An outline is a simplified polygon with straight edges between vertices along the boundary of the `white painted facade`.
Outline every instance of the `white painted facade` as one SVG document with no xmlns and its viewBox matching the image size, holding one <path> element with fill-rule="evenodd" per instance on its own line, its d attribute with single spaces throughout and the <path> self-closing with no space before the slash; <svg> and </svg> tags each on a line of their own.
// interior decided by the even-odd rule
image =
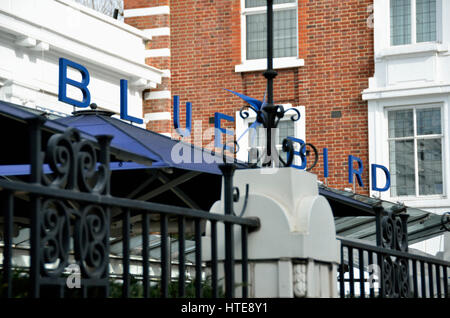
<svg viewBox="0 0 450 318">
<path fill-rule="evenodd" d="M 250 190 L 244 217 L 259 217 L 262 226 L 248 237 L 248 287 L 249 298 L 271 298 L 275 297 L 290 298 L 298 297 L 319 298 L 331 298 L 338 297 L 336 278 L 338 265 L 340 261 L 340 242 L 337 238 L 332 210 L 326 198 L 318 194 L 317 175 L 293 168 L 265 168 L 236 170 L 233 181 L 235 186 L 240 189 L 241 196 L 234 206 L 234 212 L 239 215 L 244 207 L 244 189 L 250 183 Z M 236 261 L 235 274 L 235 281 L 238 286 L 242 283 L 241 267 L 240 262 L 242 256 L 241 243 L 241 229 L 234 225 L 234 257 Z M 202 255 L 206 261 L 211 260 L 211 225 L 208 221 L 206 228 L 206 235 L 202 237 Z M 218 277 L 224 277 L 225 243 L 222 239 L 217 241 Z M 214 203 L 210 210 L 211 213 L 224 214 L 224 192 L 222 191 L 221 200 Z M 217 237 L 224 237 L 224 227 L 222 223 L 217 223 Z M 235 288 L 236 297 L 241 297 L 241 288 Z"/>
<path fill-rule="evenodd" d="M 450 159 L 450 115 L 449 111 L 450 91 L 450 1 L 444 0 L 436 0 L 436 24 L 435 41 L 418 43 L 416 36 L 416 24 L 419 23 L 415 15 L 417 10 L 415 1 L 411 1 L 411 37 L 410 44 L 400 45 L 391 45 L 391 26 L 391 0 L 374 0 L 374 38 L 375 72 L 374 77 L 369 79 L 369 88 L 362 92 L 362 98 L 368 101 L 369 151 L 369 160 L 371 164 L 375 163 L 383 165 L 391 170 L 390 163 L 389 132 L 388 111 L 405 109 L 435 107 L 441 110 L 442 147 L 442 194 L 422 195 L 418 192 L 414 195 L 403 196 L 395 195 L 389 191 L 379 193 L 372 191 L 371 195 L 379 196 L 383 199 L 395 202 L 400 201 L 409 206 L 416 207 L 440 214 L 450 210 L 450 171 L 449 167 Z M 427 243 L 422 243 L 420 247 L 434 254 L 443 247 L 443 238 L 439 237 Z M 384 174 L 380 171 L 377 177 L 379 185 L 384 185 Z"/>
<path fill-rule="evenodd" d="M 145 41 L 151 40 L 151 35 L 69 0 L 1 0 L 0 7 L 0 99 L 10 102 L 63 115 L 70 115 L 75 107 L 58 101 L 59 58 L 62 57 L 82 65 L 88 69 L 90 76 L 89 90 L 91 95 L 91 103 L 96 103 L 99 108 L 120 113 L 120 79 L 128 79 L 128 115 L 143 119 L 142 90 L 152 88 L 160 83 L 164 72 L 145 64 Z M 82 100 L 82 95 L 80 90 L 67 85 L 68 97 Z M 69 68 L 68 77 L 77 81 L 81 80 L 80 72 Z"/>
</svg>

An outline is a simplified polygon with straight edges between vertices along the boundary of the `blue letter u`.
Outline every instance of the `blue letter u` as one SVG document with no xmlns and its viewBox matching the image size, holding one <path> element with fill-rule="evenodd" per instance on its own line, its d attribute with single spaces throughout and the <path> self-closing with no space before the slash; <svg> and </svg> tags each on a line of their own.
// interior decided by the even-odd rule
<svg viewBox="0 0 450 318">
<path fill-rule="evenodd" d="M 174 96 L 173 109 L 174 107 L 174 118 L 173 116 L 174 123 L 174 127 L 176 131 L 179 135 L 183 137 L 187 137 L 190 136 L 191 132 L 192 112 L 192 106 L 191 102 L 187 102 L 186 105 L 186 129 L 182 129 L 178 127 L 180 127 L 180 114 L 179 116 L 180 107 L 179 105 L 180 101 L 179 96 Z"/>
</svg>

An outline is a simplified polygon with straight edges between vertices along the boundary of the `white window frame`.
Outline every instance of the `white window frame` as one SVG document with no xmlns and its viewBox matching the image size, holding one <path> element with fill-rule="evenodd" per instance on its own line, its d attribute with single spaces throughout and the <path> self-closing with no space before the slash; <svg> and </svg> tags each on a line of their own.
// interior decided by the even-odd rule
<svg viewBox="0 0 450 318">
<path fill-rule="evenodd" d="M 391 36 L 391 10 L 390 12 L 391 4 L 390 6 L 392 0 L 389 0 L 388 7 L 388 25 L 389 23 L 388 30 L 388 35 L 389 47 L 394 48 L 415 45 L 420 45 L 425 46 L 431 43 L 442 43 L 442 0 L 436 0 L 436 40 L 434 41 L 421 42 L 417 42 L 417 35 L 416 33 L 417 29 L 416 18 L 417 20 L 416 11 L 416 0 L 409 0 L 411 4 L 411 43 L 400 45 L 392 45 Z"/>
<path fill-rule="evenodd" d="M 300 113 L 300 118 L 298 121 L 294 121 L 294 137 L 302 140 L 306 142 L 305 137 L 306 139 L 305 132 L 306 134 L 305 125 L 305 107 L 303 106 L 292 107 L 292 104 L 281 104 L 284 108 L 286 110 L 290 108 L 296 108 Z M 256 120 L 256 113 L 249 109 L 248 112 L 250 117 L 243 119 L 240 115 L 239 111 L 236 112 L 236 141 L 241 137 L 248 127 L 248 125 Z M 250 148 L 248 141 L 248 132 L 238 141 L 239 149 L 236 155 L 236 158 L 244 162 L 248 162 L 248 157 Z M 288 111 L 285 115 L 280 121 L 291 120 L 291 116 L 296 115 L 294 111 Z M 301 161 L 299 156 L 295 156 L 293 164 L 297 165 L 301 165 Z M 294 149 L 298 152 L 300 147 L 298 143 L 294 143 Z M 277 149 L 281 151 L 281 145 L 277 145 Z M 263 125 L 257 127 L 258 130 Z"/>
<path fill-rule="evenodd" d="M 415 195 L 405 196 L 391 196 L 391 189 L 388 190 L 390 199 L 395 201 L 424 200 L 422 199 L 431 200 L 442 199 L 446 197 L 447 189 L 445 161 L 446 163 L 446 138 L 444 116 L 444 108 L 442 104 L 435 103 L 433 104 L 423 104 L 404 106 L 384 107 L 384 114 L 386 121 L 386 126 L 389 130 L 388 119 L 388 112 L 390 111 L 409 110 L 414 109 L 413 116 L 414 125 L 414 135 L 412 138 L 414 142 L 415 188 Z M 419 181 L 418 170 L 417 147 L 417 139 L 429 139 L 427 138 L 434 139 L 441 138 L 441 153 L 442 175 L 442 179 L 443 185 L 442 194 L 424 195 L 419 195 Z M 422 136 L 422 138 L 417 136 L 417 130 L 416 113 L 417 109 L 426 109 L 428 108 L 439 108 L 441 117 L 441 134 L 427 135 Z M 388 130 L 386 133 L 387 141 L 388 166 L 390 171 L 390 161 L 389 140 L 399 140 L 404 138 L 389 138 Z M 411 137 L 406 137 L 403 139 L 411 139 Z M 392 182 L 392 175 L 391 180 Z"/>
<path fill-rule="evenodd" d="M 248 15 L 266 13 L 266 4 L 264 0 L 264 6 L 253 8 L 245 8 L 245 0 L 241 0 L 241 64 L 235 66 L 235 72 L 240 72 L 259 71 L 267 69 L 267 58 L 247 60 L 246 53 L 246 18 Z M 304 66 L 304 60 L 298 58 L 299 45 L 298 26 L 298 0 L 295 0 L 295 3 L 289 3 L 273 5 L 273 12 L 277 11 L 295 8 L 297 13 L 296 31 L 297 33 L 297 49 L 296 56 L 291 57 L 273 58 L 273 65 L 274 69 L 280 69 Z"/>
</svg>

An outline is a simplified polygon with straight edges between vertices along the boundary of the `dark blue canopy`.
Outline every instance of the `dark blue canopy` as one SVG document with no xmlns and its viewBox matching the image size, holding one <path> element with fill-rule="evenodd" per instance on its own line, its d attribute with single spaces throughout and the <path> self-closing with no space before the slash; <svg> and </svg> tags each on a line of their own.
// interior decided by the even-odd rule
<svg viewBox="0 0 450 318">
<path fill-rule="evenodd" d="M 222 156 L 216 155 L 209 151 L 171 138 L 127 123 L 116 118 L 110 117 L 111 113 L 89 110 L 76 112 L 74 116 L 56 119 L 56 122 L 79 129 L 81 131 L 92 135 L 107 134 L 114 136 L 111 146 L 141 155 L 151 159 L 161 164 L 165 164 L 169 167 L 215 174 L 222 175 L 218 165 L 223 162 Z M 173 158 L 172 154 L 173 150 L 178 157 L 180 151 L 187 152 L 188 162 L 184 162 L 179 158 Z M 241 169 L 247 166 L 243 164 L 237 164 Z"/>
</svg>

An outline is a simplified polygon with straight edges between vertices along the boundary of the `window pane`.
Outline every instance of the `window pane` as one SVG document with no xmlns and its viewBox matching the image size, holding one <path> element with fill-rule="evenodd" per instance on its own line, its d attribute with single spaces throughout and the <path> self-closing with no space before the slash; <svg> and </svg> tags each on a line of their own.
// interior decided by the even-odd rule
<svg viewBox="0 0 450 318">
<path fill-rule="evenodd" d="M 266 39 L 267 35 L 266 30 L 266 18 L 265 14 L 255 14 L 253 15 L 248 15 L 246 18 L 246 41 L 247 59 L 257 59 L 266 57 L 267 45 Z"/>
<path fill-rule="evenodd" d="M 285 121 L 280 121 L 278 125 L 279 133 L 278 144 L 281 145 L 282 145 L 283 138 L 284 139 L 288 137 L 288 136 L 295 137 L 294 132 L 295 134 L 294 127 L 294 122 L 291 120 L 283 120 Z"/>
<path fill-rule="evenodd" d="M 282 145 L 283 140 L 288 137 L 291 136 L 291 137 L 295 137 L 295 132 L 294 121 L 290 120 L 279 121 L 278 127 L 279 131 L 278 132 L 278 145 Z M 282 159 L 286 162 L 287 160 L 287 153 L 286 153 L 281 150 L 279 150 L 279 154 Z"/>
<path fill-rule="evenodd" d="M 402 196 L 415 195 L 415 174 L 414 151 L 414 140 L 404 140 L 400 141 L 389 141 L 390 162 L 391 184 L 391 196 Z"/>
<path fill-rule="evenodd" d="M 420 135 L 441 134 L 441 119 L 440 108 L 432 108 L 430 109 L 422 109 L 416 111 L 417 123 L 417 134 Z"/>
<path fill-rule="evenodd" d="M 413 110 L 402 110 L 398 111 L 389 111 L 388 114 L 389 138 L 393 138 L 406 137 L 413 136 L 414 132 L 413 121 Z"/>
<path fill-rule="evenodd" d="M 391 45 L 400 45 L 407 44 L 411 43 L 411 0 L 390 0 L 390 11 L 391 33 Z"/>
<path fill-rule="evenodd" d="M 416 18 L 417 24 L 416 28 L 417 32 L 417 42 L 421 42 L 436 41 L 436 0 L 416 0 L 416 8 L 417 16 Z"/>
<path fill-rule="evenodd" d="M 293 10 L 283 10 L 274 12 L 274 47 L 273 52 L 275 58 L 280 57 L 297 56 L 297 37 L 296 16 L 297 12 L 294 8 Z M 267 57 L 267 21 L 265 12 L 264 14 L 254 14 L 246 16 L 246 39 L 247 59 L 259 59 Z"/>
<path fill-rule="evenodd" d="M 441 139 L 419 139 L 417 142 L 418 155 L 417 153 L 418 160 L 419 188 L 419 195 L 426 195 L 441 194 L 443 193 L 442 170 L 442 152 Z"/>
<path fill-rule="evenodd" d="M 274 12 L 274 48 L 273 53 L 274 57 L 283 57 L 296 56 L 297 47 L 297 43 L 296 10 L 284 10 Z"/>
<path fill-rule="evenodd" d="M 245 3 L 245 7 L 248 8 L 258 7 L 262 6 L 267 7 L 267 1 L 265 0 L 246 0 Z M 291 3 L 295 3 L 295 0 L 274 0 L 273 3 L 274 5 L 278 4 Z"/>
<path fill-rule="evenodd" d="M 282 145 L 282 141 L 289 136 L 294 137 L 295 129 L 293 120 L 284 120 L 279 122 L 278 127 L 278 141 L 277 145 Z M 255 126 L 250 128 L 253 123 L 248 123 L 249 131 L 249 143 L 248 143 L 250 147 L 259 146 L 266 146 L 263 143 L 262 136 L 264 133 L 263 129 L 266 129 L 261 125 Z"/>
<path fill-rule="evenodd" d="M 256 125 L 252 127 L 254 123 L 254 122 L 248 124 L 249 129 L 248 134 L 248 143 L 249 147 L 258 147 L 264 146 L 263 143 L 262 138 L 263 132 L 260 130 L 264 127 L 261 125 Z"/>
</svg>

